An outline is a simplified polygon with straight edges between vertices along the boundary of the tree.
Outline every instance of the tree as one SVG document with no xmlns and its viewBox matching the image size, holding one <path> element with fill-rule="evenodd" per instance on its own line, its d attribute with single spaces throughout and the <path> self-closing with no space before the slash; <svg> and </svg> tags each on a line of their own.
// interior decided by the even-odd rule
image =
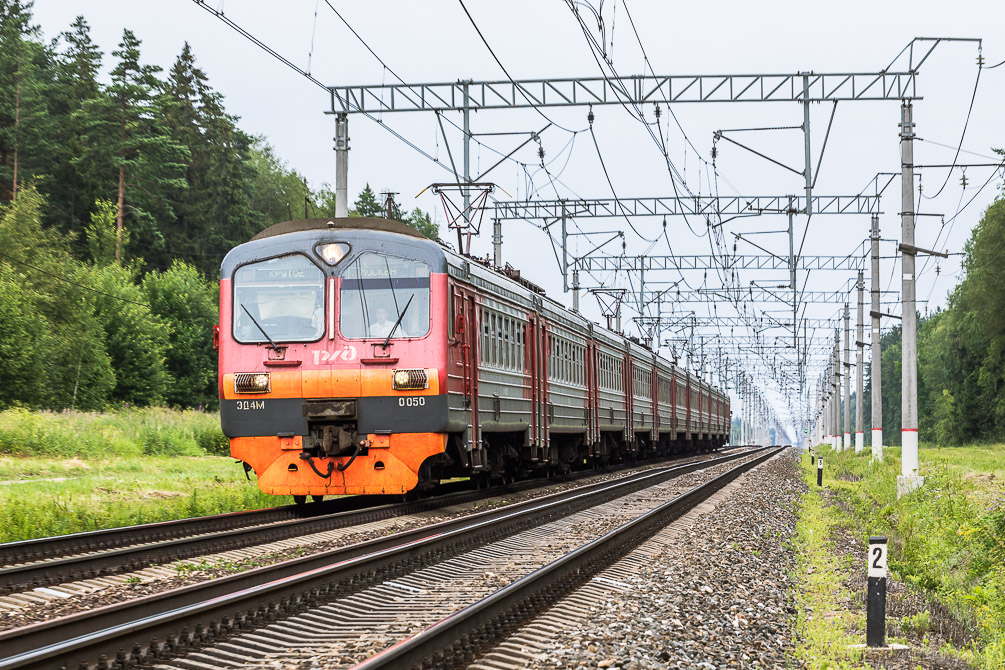
<svg viewBox="0 0 1005 670">
<path fill-rule="evenodd" d="M 383 209 L 368 183 L 360 194 L 353 207 L 349 212 L 349 216 L 354 217 L 378 217 L 382 215 Z"/>
<path fill-rule="evenodd" d="M 37 41 L 39 34 L 37 26 L 31 25 L 31 3 L 18 0 L 0 0 L 0 196 L 15 200 L 21 183 L 33 181 L 44 175 L 54 149 L 50 134 L 50 122 L 46 100 L 50 92 L 51 64 L 47 50 Z"/>
<path fill-rule="evenodd" d="M 82 123 L 85 128 L 83 153 L 75 162 L 105 179 L 115 178 L 117 243 L 116 260 L 122 259 L 122 231 L 128 208 L 133 225 L 134 236 L 153 249 L 163 248 L 164 238 L 157 226 L 157 220 L 167 220 L 173 216 L 168 197 L 168 189 L 183 189 L 188 187 L 182 175 L 189 155 L 187 149 L 174 141 L 163 124 L 163 112 L 157 95 L 160 84 L 156 77 L 159 67 L 140 64 L 140 42 L 130 30 L 125 29 L 118 49 L 112 53 L 120 60 L 111 73 L 112 82 L 106 95 L 85 103 L 80 112 Z"/>
<path fill-rule="evenodd" d="M 301 207 L 305 197 L 305 187 L 302 176 L 289 168 L 276 154 L 274 148 L 266 142 L 264 138 L 258 137 L 250 150 L 250 159 L 252 178 L 252 208 L 260 214 L 259 224 L 254 233 L 271 224 L 297 218 L 293 206 Z"/>
<path fill-rule="evenodd" d="M 12 265 L 0 260 L 0 378 L 3 382 L 0 386 L 0 408 L 23 404 L 34 407 L 42 405 L 45 374 L 43 355 L 48 349 L 46 345 L 47 331 L 37 327 L 43 319 L 32 291 L 26 287 L 25 277 L 17 272 Z"/>
<path fill-rule="evenodd" d="M 439 238 L 439 228 L 437 224 L 432 221 L 430 215 L 418 208 L 414 208 L 405 221 L 406 223 L 416 229 L 426 237 L 436 242 Z"/>
<path fill-rule="evenodd" d="M 87 245 L 90 257 L 94 264 L 105 265 L 114 262 L 116 246 L 118 238 L 116 228 L 116 207 L 110 200 L 98 200 L 95 204 L 95 211 L 91 214 L 90 221 L 85 230 Z M 121 239 L 128 245 L 128 231 L 123 230 Z"/>
<path fill-rule="evenodd" d="M 170 327 L 170 346 L 165 355 L 165 365 L 169 376 L 164 395 L 169 404 L 182 407 L 215 406 L 217 402 L 216 375 L 216 356 L 212 346 L 213 327 L 218 317 L 215 287 L 201 277 L 193 266 L 176 260 L 166 272 L 149 272 L 142 281 L 143 294 L 153 313 Z"/>
<path fill-rule="evenodd" d="M 63 52 L 56 56 L 56 81 L 50 97 L 53 122 L 53 133 L 57 150 L 51 170 L 52 180 L 45 186 L 52 205 L 47 219 L 64 231 L 79 234 L 85 225 L 88 209 L 102 195 L 101 182 L 92 179 L 73 161 L 85 151 L 82 138 L 85 132 L 81 111 L 84 105 L 95 101 L 103 94 L 98 80 L 103 54 L 91 39 L 89 26 L 82 16 L 78 16 L 68 31 L 62 33 L 61 40 L 66 46 Z"/>
<path fill-rule="evenodd" d="M 252 210 L 251 186 L 253 174 L 249 161 L 252 139 L 236 127 L 236 119 L 225 112 L 221 95 L 212 89 L 204 72 L 197 66 L 190 45 L 186 42 L 170 72 L 162 96 L 166 125 L 175 141 L 188 149 L 190 157 L 184 173 L 189 189 L 176 192 L 171 206 L 177 217 L 169 226 L 165 225 L 165 237 L 171 252 L 160 259 L 162 265 L 169 264 L 172 255 L 188 255 L 205 273 L 214 273 L 221 257 L 232 247 L 246 240 L 259 230 L 260 215 Z"/>
<path fill-rule="evenodd" d="M 99 410 L 104 405 L 116 381 L 106 347 L 105 332 L 95 316 L 95 298 L 97 294 L 89 284 L 79 264 L 70 257 L 65 237 L 41 224 L 45 199 L 34 186 L 28 184 L 12 204 L 0 210 L 0 248 L 4 261 L 17 269 L 18 294 L 7 290 L 7 298 L 24 300 L 23 305 L 7 314 L 10 320 L 0 318 L 0 332 L 16 333 L 19 324 L 30 323 L 30 330 L 42 340 L 23 341 L 22 346 L 37 345 L 43 353 L 41 369 L 31 387 L 17 389 L 18 400 L 28 404 L 36 402 L 51 408 L 76 407 Z M 32 353 L 21 353 L 29 361 Z"/>
<path fill-rule="evenodd" d="M 172 333 L 170 325 L 153 313 L 140 287 L 136 285 L 136 270 L 116 264 L 102 267 L 94 267 L 82 274 L 82 280 L 99 291 L 94 298 L 95 314 L 105 333 L 107 351 L 112 353 L 111 360 L 115 375 L 115 385 L 112 391 L 112 399 L 136 405 L 150 405 L 162 403 L 170 380 L 164 365 Z"/>
</svg>

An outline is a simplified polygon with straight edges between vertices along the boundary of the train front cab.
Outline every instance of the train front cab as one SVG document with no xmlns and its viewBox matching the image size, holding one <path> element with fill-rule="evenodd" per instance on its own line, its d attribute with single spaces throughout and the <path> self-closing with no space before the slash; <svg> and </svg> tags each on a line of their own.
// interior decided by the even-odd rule
<svg viewBox="0 0 1005 670">
<path fill-rule="evenodd" d="M 221 269 L 220 388 L 222 429 L 231 440 L 231 454 L 257 473 L 260 489 L 269 494 L 299 496 L 333 494 L 401 494 L 417 486 L 421 467 L 445 451 L 447 419 L 446 383 L 446 262 L 442 249 L 395 221 L 360 219 L 296 221 L 272 227 L 226 256 Z"/>
</svg>

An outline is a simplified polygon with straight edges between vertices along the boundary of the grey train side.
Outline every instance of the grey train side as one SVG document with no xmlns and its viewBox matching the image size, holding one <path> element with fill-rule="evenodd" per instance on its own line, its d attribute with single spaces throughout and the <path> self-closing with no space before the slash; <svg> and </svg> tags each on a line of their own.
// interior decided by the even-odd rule
<svg viewBox="0 0 1005 670">
<path fill-rule="evenodd" d="M 447 250 L 450 349 L 470 347 L 470 371 L 463 365 L 463 353 L 448 354 L 449 431 L 457 441 L 453 448 L 472 472 L 505 470 L 508 475 L 543 468 L 552 472 L 675 453 L 713 450 L 727 443 L 729 427 L 729 397 L 639 344 L 595 324 L 550 299 L 527 282 L 512 278 Z M 533 353 L 536 324 L 544 320 L 544 369 Z"/>
</svg>

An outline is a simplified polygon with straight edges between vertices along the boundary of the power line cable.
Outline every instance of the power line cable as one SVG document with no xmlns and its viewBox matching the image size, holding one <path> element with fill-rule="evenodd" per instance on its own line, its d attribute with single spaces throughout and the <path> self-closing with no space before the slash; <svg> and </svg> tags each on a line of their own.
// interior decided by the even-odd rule
<svg viewBox="0 0 1005 670">
<path fill-rule="evenodd" d="M 312 75 L 295 64 L 225 15 L 221 10 L 213 9 L 206 4 L 206 0 L 193 0 L 196 4 L 215 16 L 220 20 L 261 49 L 329 94 L 331 93 L 330 89 Z M 430 161 L 442 168 L 449 171 L 450 168 L 419 147 L 370 113 L 363 110 L 353 102 L 348 103 L 357 111 L 383 128 L 393 136 Z"/>
<path fill-rule="evenodd" d="M 651 243 L 655 240 L 646 237 L 637 230 L 632 223 L 629 217 L 624 213 L 623 208 L 615 190 L 609 174 L 591 124 L 590 129 L 590 134 L 592 139 L 605 177 L 613 195 L 619 211 L 632 230 L 638 237 L 647 242 Z"/>
<path fill-rule="evenodd" d="M 90 292 L 106 296 L 123 302 L 150 308 L 152 307 L 148 304 L 124 298 L 119 296 L 98 290 L 81 283 L 73 281 L 61 276 L 43 269 L 0 251 L 0 255 L 10 261 L 31 269 L 63 282 L 79 287 Z"/>
<path fill-rule="evenodd" d="M 952 162 L 953 164 L 947 172 L 946 178 L 943 184 L 935 194 L 931 196 L 922 195 L 923 198 L 933 199 L 939 196 L 947 185 L 955 167 L 960 154 L 971 116 L 980 80 L 982 69 L 980 62 L 978 62 L 978 70 L 976 79 L 973 90 L 971 99 L 966 118 L 958 145 Z"/>
<path fill-rule="evenodd" d="M 537 113 L 550 123 L 563 130 L 571 133 L 582 132 L 582 130 L 576 131 L 558 124 L 540 110 L 536 103 L 525 93 L 522 87 L 515 81 L 494 51 L 462 0 L 458 0 L 465 14 L 481 40 L 497 64 L 522 97 L 526 100 Z"/>
</svg>

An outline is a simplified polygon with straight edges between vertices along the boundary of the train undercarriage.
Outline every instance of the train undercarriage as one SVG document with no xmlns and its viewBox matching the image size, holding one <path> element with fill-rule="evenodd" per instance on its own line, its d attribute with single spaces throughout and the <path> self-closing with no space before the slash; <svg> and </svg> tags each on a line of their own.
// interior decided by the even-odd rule
<svg viewBox="0 0 1005 670">
<path fill-rule="evenodd" d="M 596 444 L 587 444 L 583 434 L 558 434 L 551 436 L 550 443 L 546 448 L 527 444 L 526 431 L 500 432 L 482 432 L 482 448 L 468 451 L 464 433 L 450 433 L 445 452 L 424 460 L 419 472 L 419 482 L 415 490 L 420 493 L 435 488 L 440 481 L 469 476 L 479 487 L 511 483 L 517 480 L 565 475 L 575 471 L 602 470 L 610 466 L 638 463 L 681 455 L 714 452 L 726 443 L 723 439 L 706 434 L 659 433 L 659 439 L 653 440 L 648 430 L 635 433 L 634 440 L 626 441 L 620 431 L 602 431 Z"/>
</svg>

